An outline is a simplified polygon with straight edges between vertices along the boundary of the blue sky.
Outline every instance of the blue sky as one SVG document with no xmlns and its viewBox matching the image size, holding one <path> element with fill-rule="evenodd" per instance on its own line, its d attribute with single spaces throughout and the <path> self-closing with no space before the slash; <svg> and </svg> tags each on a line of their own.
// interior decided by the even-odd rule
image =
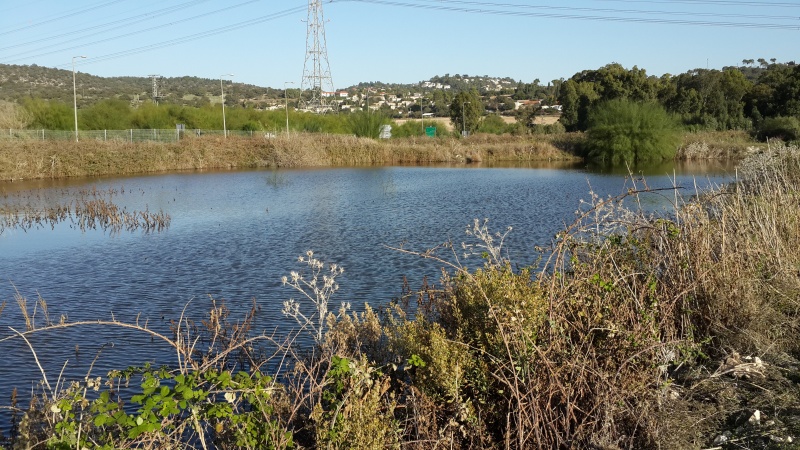
<svg viewBox="0 0 800 450">
<path fill-rule="evenodd" d="M 740 64 L 743 59 L 775 58 L 779 61 L 800 60 L 800 1 L 796 0 L 486 0 L 323 0 L 328 59 L 335 88 L 342 88 L 364 81 L 413 83 L 446 73 L 506 77 L 529 82 L 537 78 L 544 83 L 613 62 L 646 69 L 649 74 L 681 73 L 694 68 L 715 68 Z M 301 85 L 306 49 L 307 1 L 279 0 L 0 0 L 0 64 L 29 64 L 70 69 L 72 56 L 87 55 L 76 63 L 76 70 L 102 76 L 194 76 L 217 79 L 221 74 L 234 73 L 234 81 L 282 89 L 286 81 Z"/>
</svg>

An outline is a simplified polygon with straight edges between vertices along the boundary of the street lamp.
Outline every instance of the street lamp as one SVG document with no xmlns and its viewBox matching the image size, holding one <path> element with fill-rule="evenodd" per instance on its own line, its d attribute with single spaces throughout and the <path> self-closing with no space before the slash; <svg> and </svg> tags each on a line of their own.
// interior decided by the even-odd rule
<svg viewBox="0 0 800 450">
<path fill-rule="evenodd" d="M 75 59 L 78 58 L 85 59 L 87 56 L 73 56 L 72 59 L 73 83 L 74 112 L 75 136 L 76 143 L 79 140 L 78 131 L 77 104 L 76 84 L 75 67 Z"/>
<path fill-rule="evenodd" d="M 462 105 L 462 136 L 466 136 L 466 123 L 465 106 L 466 104 L 470 104 L 472 102 L 463 102 Z"/>
<path fill-rule="evenodd" d="M 420 111 L 421 115 L 422 133 L 423 137 L 425 137 L 426 133 L 425 134 L 424 117 L 423 98 L 422 94 L 420 97 Z"/>
<path fill-rule="evenodd" d="M 288 136 L 289 130 L 289 124 L 288 105 L 288 94 L 287 85 L 290 84 L 296 84 L 293 82 L 284 82 L 285 99 L 286 119 L 286 131 Z"/>
<path fill-rule="evenodd" d="M 235 75 L 231 74 L 222 74 L 224 75 L 220 75 L 220 81 L 222 101 L 223 126 L 224 136 L 226 139 L 227 137 L 227 133 L 225 113 L 225 101 L 223 83 L 222 78 L 225 77 L 232 77 Z"/>
</svg>

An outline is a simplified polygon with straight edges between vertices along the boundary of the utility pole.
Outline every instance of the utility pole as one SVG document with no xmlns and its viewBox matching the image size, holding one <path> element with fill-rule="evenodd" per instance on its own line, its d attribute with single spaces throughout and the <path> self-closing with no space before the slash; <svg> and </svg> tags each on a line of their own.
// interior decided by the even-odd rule
<svg viewBox="0 0 800 450">
<path fill-rule="evenodd" d="M 158 85 L 158 81 L 163 77 L 160 75 L 148 75 L 148 77 L 152 79 L 152 101 L 157 105 L 158 105 L 158 101 L 160 97 L 159 92 Z"/>
<path fill-rule="evenodd" d="M 287 136 L 289 133 L 289 124 L 288 103 L 288 92 L 287 85 L 290 84 L 294 84 L 294 82 L 286 81 L 288 82 L 284 82 L 285 99 L 286 117 L 286 130 Z"/>
<path fill-rule="evenodd" d="M 466 104 L 470 104 L 470 102 L 463 102 L 462 105 L 462 136 L 466 137 L 466 123 L 465 106 Z"/>
<path fill-rule="evenodd" d="M 233 74 L 221 74 L 220 77 L 221 99 L 222 106 L 223 126 L 224 137 L 226 140 L 227 136 L 226 120 L 225 113 L 225 99 L 223 83 L 223 77 L 233 77 Z"/>
<path fill-rule="evenodd" d="M 85 59 L 87 56 L 73 56 L 72 59 L 73 84 L 74 111 L 75 138 L 76 142 L 80 141 L 79 140 L 78 129 L 77 106 L 76 78 L 75 71 L 75 58 Z"/>
</svg>

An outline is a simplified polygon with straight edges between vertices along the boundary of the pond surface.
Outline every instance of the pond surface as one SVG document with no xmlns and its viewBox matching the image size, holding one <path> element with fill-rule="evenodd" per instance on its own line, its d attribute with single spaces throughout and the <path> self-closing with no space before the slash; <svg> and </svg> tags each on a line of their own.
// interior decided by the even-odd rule
<svg viewBox="0 0 800 450">
<path fill-rule="evenodd" d="M 56 322 L 63 316 L 70 321 L 108 319 L 149 321 L 150 327 L 167 333 L 169 319 L 178 319 L 184 310 L 191 318 L 200 319 L 207 313 L 212 299 L 224 299 L 235 317 L 241 317 L 256 302 L 259 307 L 255 332 L 289 329 L 294 323 L 281 315 L 282 302 L 298 295 L 279 281 L 292 270 L 301 270 L 296 258 L 311 249 L 322 261 L 339 263 L 345 270 L 332 306 L 349 301 L 355 309 L 386 303 L 400 294 L 406 275 L 412 288 L 420 286 L 424 275 L 437 281 L 442 264 L 394 251 L 386 246 L 424 250 L 448 241 L 458 244 L 469 240 L 463 231 L 475 219 L 488 218 L 491 230 L 501 231 L 513 227 L 503 247 L 516 265 L 530 265 L 538 258 L 533 246 L 549 244 L 554 234 L 573 220 L 581 199 L 588 199 L 590 189 L 603 196 L 621 194 L 634 186 L 624 171 L 607 173 L 580 168 L 548 167 L 500 168 L 464 167 L 372 167 L 327 169 L 175 174 L 93 180 L 0 184 L 0 204 L 23 200 L 39 204 L 68 201 L 80 189 L 116 190 L 113 201 L 132 210 L 164 211 L 172 217 L 170 229 L 159 233 L 126 232 L 111 234 L 96 230 L 82 232 L 67 224 L 25 231 L 6 229 L 0 235 L 0 302 L 8 303 L 0 315 L 0 339 L 26 327 L 14 295 L 26 298 L 30 312 L 39 295 L 47 302 L 47 315 Z M 146 336 L 117 329 L 88 327 L 37 334 L 30 340 L 52 385 L 63 369 L 63 379 L 83 379 L 99 349 L 103 349 L 92 375 L 149 361 L 169 363 L 172 354 Z M 31 351 L 20 338 L 0 343 L 0 407 L 8 406 L 12 387 L 25 399 L 42 378 Z M 731 180 L 733 167 L 716 164 L 660 167 L 645 175 L 650 188 L 682 186 L 682 196 Z M 645 207 L 656 210 L 667 207 L 674 193 L 644 197 Z M 9 413 L 0 409 L 0 430 L 7 430 Z M 41 323 L 45 313 L 37 306 L 35 320 Z"/>
</svg>

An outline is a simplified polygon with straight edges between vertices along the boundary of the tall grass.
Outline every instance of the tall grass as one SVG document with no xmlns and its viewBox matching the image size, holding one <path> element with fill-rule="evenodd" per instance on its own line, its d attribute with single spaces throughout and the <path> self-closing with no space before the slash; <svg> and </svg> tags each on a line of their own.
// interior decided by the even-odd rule
<svg viewBox="0 0 800 450">
<path fill-rule="evenodd" d="M 745 131 L 729 130 L 731 131 L 708 131 L 688 132 L 683 134 L 681 144 L 676 155 L 677 159 L 691 160 L 704 159 L 717 159 L 721 158 L 732 159 L 741 159 L 751 154 L 768 149 L 764 143 L 754 141 L 751 135 Z"/>
<path fill-rule="evenodd" d="M 547 139 L 488 137 L 466 141 L 451 139 L 410 138 L 381 141 L 348 135 L 294 133 L 268 138 L 253 138 L 204 136 L 200 138 L 188 138 L 176 143 L 141 143 L 107 142 L 85 140 L 80 142 L 20 141 L 0 141 L 0 180 L 10 180 L 129 174 L 171 171 L 274 167 L 302 167 L 380 164 L 408 164 L 442 162 L 458 163 L 468 161 L 509 161 L 574 160 L 574 156 L 558 148 Z"/>
</svg>

